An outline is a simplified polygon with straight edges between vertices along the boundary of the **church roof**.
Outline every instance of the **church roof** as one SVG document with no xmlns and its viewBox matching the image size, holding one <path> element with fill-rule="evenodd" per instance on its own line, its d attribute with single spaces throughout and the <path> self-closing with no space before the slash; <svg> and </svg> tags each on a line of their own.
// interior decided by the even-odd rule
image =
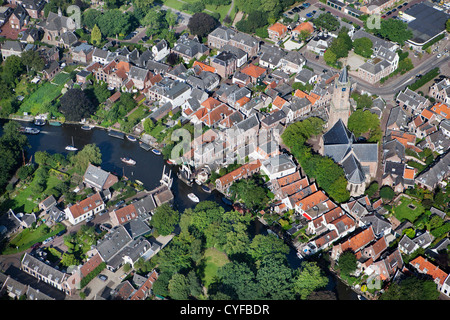
<svg viewBox="0 0 450 320">
<path fill-rule="evenodd" d="M 365 176 L 362 168 L 360 163 L 353 154 L 350 154 L 342 163 L 344 170 L 347 179 L 350 183 L 359 184 L 363 183 L 365 180 Z"/>
<path fill-rule="evenodd" d="M 330 130 L 323 135 L 323 137 L 324 145 L 341 144 L 350 144 L 355 140 L 354 137 L 353 133 L 348 130 L 345 125 L 341 119 L 339 119 Z"/>
</svg>

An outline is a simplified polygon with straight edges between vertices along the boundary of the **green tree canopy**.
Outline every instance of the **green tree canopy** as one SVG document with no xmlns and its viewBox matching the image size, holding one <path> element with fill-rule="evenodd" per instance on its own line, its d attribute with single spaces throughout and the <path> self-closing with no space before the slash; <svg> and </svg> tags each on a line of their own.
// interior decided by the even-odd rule
<svg viewBox="0 0 450 320">
<path fill-rule="evenodd" d="M 94 114 L 97 108 L 92 102 L 84 91 L 80 89 L 69 89 L 60 99 L 60 110 L 65 116 L 66 120 L 73 121 L 79 121 L 84 118 L 88 118 L 90 115 Z"/>
<path fill-rule="evenodd" d="M 83 149 L 76 154 L 72 156 L 70 160 L 74 166 L 77 171 L 83 174 L 86 170 L 89 164 L 90 163 L 94 165 L 100 165 L 102 162 L 102 156 L 100 150 L 96 144 L 88 144 L 83 147 Z"/>
<path fill-rule="evenodd" d="M 391 19 L 382 19 L 380 27 L 378 33 L 382 38 L 387 39 L 391 41 L 396 42 L 403 46 L 404 42 L 409 39 L 413 36 L 412 31 L 408 27 L 407 23 L 403 22 L 402 20 L 389 18 Z"/>
<path fill-rule="evenodd" d="M 174 231 L 175 227 L 178 223 L 180 218 L 179 212 L 174 209 L 167 203 L 166 203 L 158 207 L 157 207 L 151 221 L 151 225 L 155 228 L 160 235 L 165 236 L 169 235 Z"/>
<path fill-rule="evenodd" d="M 354 52 L 366 58 L 370 58 L 373 53 L 372 49 L 373 45 L 372 41 L 369 38 L 365 37 L 361 37 L 363 38 L 358 38 L 353 41 Z"/>
<path fill-rule="evenodd" d="M 317 264 L 316 262 L 304 261 L 296 274 L 294 281 L 294 288 L 295 292 L 299 295 L 302 300 L 307 299 L 311 293 L 318 289 L 324 288 L 328 283 L 328 279 L 324 273 Z"/>
</svg>

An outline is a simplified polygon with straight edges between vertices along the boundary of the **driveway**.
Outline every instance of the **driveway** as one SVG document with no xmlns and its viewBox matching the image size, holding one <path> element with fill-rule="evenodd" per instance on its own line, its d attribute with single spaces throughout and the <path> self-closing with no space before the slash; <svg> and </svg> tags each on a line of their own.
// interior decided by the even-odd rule
<svg viewBox="0 0 450 320">
<path fill-rule="evenodd" d="M 106 288 L 111 289 L 115 289 L 122 281 L 121 277 L 125 274 L 122 267 L 114 273 L 107 269 L 104 269 L 100 274 L 104 275 L 108 277 L 106 281 L 103 281 L 96 276 L 83 290 L 86 294 L 87 292 L 86 300 L 93 300 L 96 296 L 100 296 L 105 289 Z"/>
</svg>

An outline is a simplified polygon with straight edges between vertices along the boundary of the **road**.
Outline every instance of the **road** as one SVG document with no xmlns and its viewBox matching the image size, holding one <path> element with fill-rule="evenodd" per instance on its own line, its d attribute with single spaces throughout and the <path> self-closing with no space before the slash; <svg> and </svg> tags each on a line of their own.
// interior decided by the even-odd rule
<svg viewBox="0 0 450 320">
<path fill-rule="evenodd" d="M 415 75 L 420 74 L 424 74 L 436 67 L 440 67 L 449 62 L 450 56 L 445 56 L 438 59 L 435 54 L 409 72 L 396 78 L 391 80 L 386 85 L 375 84 L 371 84 L 356 77 L 353 77 L 357 84 L 359 89 L 381 96 L 384 98 L 391 98 L 400 91 L 404 90 L 407 86 L 415 81 Z M 322 72 L 323 69 L 330 69 L 336 72 L 340 71 L 329 66 L 322 62 L 307 58 L 306 65 L 312 68 L 317 72 Z M 305 55 L 306 47 L 305 47 L 299 51 Z"/>
</svg>

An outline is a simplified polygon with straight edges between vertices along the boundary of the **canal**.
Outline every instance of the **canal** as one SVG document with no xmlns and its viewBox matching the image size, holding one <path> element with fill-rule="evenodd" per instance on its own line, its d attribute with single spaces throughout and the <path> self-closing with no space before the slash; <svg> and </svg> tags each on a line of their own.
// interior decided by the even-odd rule
<svg viewBox="0 0 450 320">
<path fill-rule="evenodd" d="M 100 149 L 102 156 L 102 168 L 119 176 L 125 176 L 132 180 L 140 180 L 148 191 L 160 185 L 160 180 L 165 165 L 166 174 L 171 169 L 173 180 L 172 191 L 174 195 L 174 205 L 181 213 L 187 208 L 194 207 L 195 203 L 186 196 L 193 191 L 201 201 L 209 200 L 215 201 L 227 209 L 232 209 L 221 201 L 222 195 L 216 191 L 209 193 L 204 192 L 195 182 L 191 188 L 177 178 L 177 167 L 166 164 L 161 155 L 157 155 L 140 147 L 138 142 L 132 142 L 125 138 L 121 139 L 109 136 L 107 130 L 96 128 L 89 130 L 81 130 L 81 125 L 69 124 L 64 124 L 58 127 L 47 124 L 43 126 L 36 126 L 31 123 L 20 123 L 24 126 L 36 127 L 42 131 L 36 135 L 27 135 L 30 146 L 26 151 L 28 158 L 37 151 L 46 151 L 51 154 L 58 153 L 66 155 L 70 152 L 65 150 L 65 146 L 73 144 L 80 150 L 87 144 L 96 144 Z M 330 273 L 327 290 L 334 292 L 339 300 L 353 300 L 357 299 L 356 293 Z M 250 235 L 267 234 L 266 227 L 256 219 L 252 224 L 250 230 Z M 295 250 L 291 248 L 288 258 L 291 268 L 298 268 L 301 262 L 298 258 Z M 136 166 L 125 165 L 120 159 L 122 157 L 130 157 L 136 161 Z M 6 120 L 0 120 L 0 136 L 3 132 L 3 125 Z"/>
</svg>

